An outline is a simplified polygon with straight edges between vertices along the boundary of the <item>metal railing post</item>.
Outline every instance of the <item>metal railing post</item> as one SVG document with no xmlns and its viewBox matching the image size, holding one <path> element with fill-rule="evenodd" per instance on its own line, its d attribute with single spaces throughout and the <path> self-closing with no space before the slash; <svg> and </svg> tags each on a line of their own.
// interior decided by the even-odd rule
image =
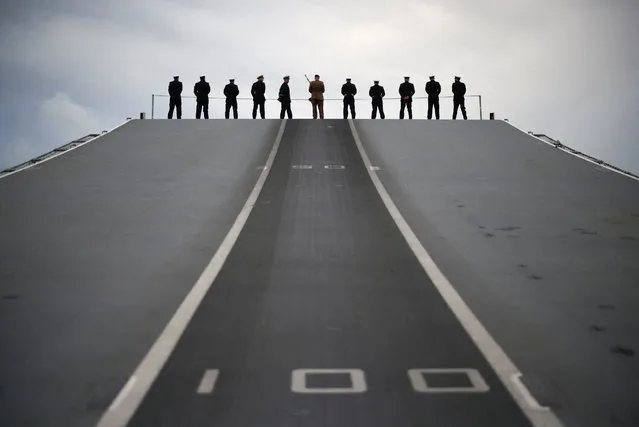
<svg viewBox="0 0 639 427">
<path fill-rule="evenodd" d="M 483 120 L 482 105 L 482 99 L 480 94 L 479 97 L 479 106 L 480 120 Z"/>
<path fill-rule="evenodd" d="M 151 119 L 154 119 L 154 99 L 155 95 L 153 93 L 152 95 L 152 102 L 151 115 Z"/>
</svg>

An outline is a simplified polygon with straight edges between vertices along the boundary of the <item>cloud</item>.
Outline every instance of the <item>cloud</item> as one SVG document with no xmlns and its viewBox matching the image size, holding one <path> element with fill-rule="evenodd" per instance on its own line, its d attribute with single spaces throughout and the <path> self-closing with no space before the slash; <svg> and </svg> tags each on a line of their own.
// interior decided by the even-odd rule
<svg viewBox="0 0 639 427">
<path fill-rule="evenodd" d="M 594 0 L 538 0 L 533 2 L 449 0 L 404 0 L 392 2 L 377 0 L 324 0 L 320 2 L 295 0 L 212 2 L 205 0 L 153 0 L 96 2 L 28 0 L 10 5 L 0 27 L 0 66 L 17 77 L 0 83 L 0 97 L 18 100 L 28 98 L 35 106 L 64 92 L 106 129 L 142 111 L 151 112 L 151 93 L 164 94 L 171 75 L 180 74 L 187 96 L 202 73 L 211 82 L 214 97 L 219 95 L 228 78 L 235 78 L 244 96 L 257 75 L 266 75 L 267 96 L 274 98 L 282 76 L 290 73 L 293 97 L 306 97 L 305 73 L 322 75 L 330 97 L 338 97 L 343 78 L 350 76 L 364 95 L 373 79 L 379 79 L 390 94 L 395 94 L 403 75 L 411 75 L 420 94 L 429 74 L 435 74 L 448 94 L 453 75 L 462 75 L 470 93 L 483 95 L 484 114 L 495 111 L 498 118 L 506 117 L 528 129 L 549 134 L 576 148 L 595 149 L 607 160 L 639 163 L 639 148 L 626 142 L 639 140 L 639 122 L 635 106 L 639 104 L 639 91 L 631 83 L 639 69 L 639 25 L 639 4 L 634 0 L 620 0 L 604 3 Z M 22 130 L 8 129 L 11 141 L 37 138 Z M 310 117 L 310 107 L 303 103 L 294 107 L 296 117 Z M 166 101 L 162 98 L 156 102 L 157 118 L 166 115 Z M 340 117 L 341 104 L 327 105 L 327 114 Z M 211 105 L 214 118 L 223 114 L 223 101 Z M 358 104 L 360 118 L 368 115 L 368 103 Z M 241 104 L 240 117 L 250 117 L 250 106 Z M 192 117 L 195 109 L 185 101 L 185 117 Z M 269 116 L 277 116 L 277 103 L 267 108 Z M 389 117 L 396 115 L 396 105 L 388 104 Z M 15 115 L 8 123 L 24 121 Z"/>
<path fill-rule="evenodd" d="M 99 122 L 95 117 L 93 113 L 72 100 L 68 94 L 64 93 L 57 93 L 52 97 L 47 99 L 42 103 L 40 111 L 41 117 L 41 122 L 44 127 L 50 130 L 57 139 L 71 140 L 76 139 L 91 133 L 100 132 Z"/>
</svg>

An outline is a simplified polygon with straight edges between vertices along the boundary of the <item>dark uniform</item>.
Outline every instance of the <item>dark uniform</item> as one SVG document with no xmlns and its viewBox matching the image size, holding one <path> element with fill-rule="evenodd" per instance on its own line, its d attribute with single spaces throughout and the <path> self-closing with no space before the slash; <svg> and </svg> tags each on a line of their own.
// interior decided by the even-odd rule
<svg viewBox="0 0 639 427">
<path fill-rule="evenodd" d="M 352 83 L 350 78 L 346 78 L 346 83 L 342 87 L 341 92 L 344 97 L 343 102 L 343 118 L 347 120 L 348 114 L 348 108 L 350 108 L 352 118 L 354 119 L 356 118 L 355 107 L 355 100 L 354 96 L 357 94 L 357 90 L 356 86 Z"/>
<path fill-rule="evenodd" d="M 383 98 L 385 95 L 385 91 L 383 87 L 379 85 L 379 81 L 374 81 L 374 85 L 370 87 L 369 91 L 369 95 L 372 99 L 372 111 L 371 120 L 376 118 L 377 109 L 379 109 L 381 119 L 385 119 L 385 115 L 383 109 Z"/>
<path fill-rule="evenodd" d="M 434 76 L 430 76 L 430 81 L 425 84 L 425 90 L 428 96 L 428 110 L 427 117 L 430 121 L 432 118 L 432 112 L 434 106 L 436 119 L 438 120 L 440 119 L 439 110 L 439 95 L 441 92 L 441 86 L 439 82 L 435 81 Z"/>
<path fill-rule="evenodd" d="M 230 114 L 230 109 L 233 108 L 233 113 L 234 119 L 238 119 L 238 110 L 237 97 L 239 94 L 239 90 L 238 86 L 234 84 L 234 78 L 229 80 L 230 83 L 226 85 L 223 92 L 226 98 L 225 111 L 225 118 L 229 120 Z"/>
<path fill-rule="evenodd" d="M 289 119 L 292 119 L 291 102 L 290 89 L 288 85 L 289 80 L 289 76 L 285 76 L 284 81 L 279 90 L 278 99 L 281 105 L 280 119 L 284 119 L 285 113 L 286 113 Z"/>
<path fill-rule="evenodd" d="M 253 105 L 252 118 L 256 120 L 258 105 L 260 110 L 260 115 L 262 119 L 265 119 L 265 84 L 263 81 L 263 76 L 261 75 L 257 77 L 258 81 L 253 84 L 251 88 L 251 94 L 253 98 Z"/>
<path fill-rule="evenodd" d="M 412 97 L 415 93 L 415 89 L 413 84 L 409 82 L 409 77 L 405 77 L 405 83 L 400 84 L 399 88 L 400 102 L 400 111 L 399 118 L 402 119 L 404 118 L 404 109 L 407 108 L 408 112 L 409 119 L 412 119 Z"/>
<path fill-rule="evenodd" d="M 174 76 L 174 80 L 169 83 L 168 88 L 169 95 L 170 99 L 169 102 L 169 106 L 168 119 L 172 119 L 174 109 L 178 110 L 176 113 L 177 119 L 181 119 L 182 109 L 181 95 L 183 88 L 183 84 L 178 80 L 180 76 Z"/>
<path fill-rule="evenodd" d="M 194 93 L 196 97 L 197 106 L 196 109 L 196 119 L 200 119 L 202 111 L 203 110 L 205 119 L 209 119 L 208 109 L 209 103 L 208 96 L 211 90 L 209 83 L 205 81 L 205 76 L 201 76 L 200 81 L 195 84 L 194 89 Z"/>
<path fill-rule="evenodd" d="M 464 83 L 460 82 L 460 77 L 455 77 L 455 81 L 452 85 L 453 99 L 454 107 L 453 116 L 453 120 L 455 120 L 457 115 L 458 108 L 461 107 L 461 109 L 464 120 L 467 120 L 465 105 L 465 101 L 464 96 L 466 92 L 466 87 Z"/>
</svg>

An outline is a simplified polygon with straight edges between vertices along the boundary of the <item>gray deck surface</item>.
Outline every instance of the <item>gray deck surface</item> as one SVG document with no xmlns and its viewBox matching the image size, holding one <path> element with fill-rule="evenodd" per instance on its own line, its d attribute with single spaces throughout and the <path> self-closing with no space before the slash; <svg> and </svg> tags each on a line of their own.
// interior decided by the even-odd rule
<svg viewBox="0 0 639 427">
<path fill-rule="evenodd" d="M 470 425 L 527 426 L 527 421 L 436 291 L 396 227 L 375 190 L 357 150 L 347 121 L 341 120 L 288 122 L 278 155 L 257 204 L 227 261 L 181 340 L 130 426 L 214 425 L 219 426 L 400 426 L 427 425 L 466 426 Z M 296 369 L 346 369 L 364 370 L 369 391 L 357 395 L 308 395 L 291 393 L 291 374 Z M 488 393 L 418 394 L 412 388 L 407 371 L 416 368 L 477 368 L 492 390 Z M 220 369 L 220 379 L 213 394 L 199 395 L 195 392 L 206 369 Z M 440 386 L 454 386 L 461 379 L 443 378 Z M 344 170 L 324 169 L 330 164 L 345 165 Z M 297 164 L 311 164 L 313 169 L 292 169 Z"/>
<path fill-rule="evenodd" d="M 129 426 L 528 426 L 528 422 L 434 288 L 399 233 L 373 187 L 344 120 L 290 120 L 280 150 L 254 210 L 219 275 Z M 135 120 L 102 138 L 34 168 L 0 179 L 0 426 L 93 426 L 153 343 L 220 244 L 253 187 L 272 146 L 280 121 Z M 568 427 L 639 426 L 639 358 L 639 262 L 639 183 L 554 149 L 499 121 L 361 121 L 356 122 L 362 141 L 395 203 L 445 274 L 522 372 L 526 384 L 540 403 L 551 406 Z M 485 393 L 415 393 L 406 371 L 417 368 L 476 368 L 491 389 Z M 293 369 L 358 369 L 365 373 L 367 392 L 354 394 L 300 394 L 290 391 Z M 195 393 L 206 369 L 220 369 L 219 379 L 212 394 Z M 344 376 L 309 376 L 309 387 L 348 387 Z M 432 386 L 467 386 L 462 376 L 426 376 Z M 325 164 L 344 164 L 346 169 L 324 169 Z M 313 169 L 292 169 L 295 164 L 311 164 Z"/>
<path fill-rule="evenodd" d="M 209 121 L 143 121 L 135 120 L 94 142 L 28 170 L 0 179 L 0 427 L 81 427 L 94 425 L 160 333 L 221 242 L 252 189 L 269 152 L 279 126 L 275 121 L 244 122 L 240 133 L 228 123 Z"/>
<path fill-rule="evenodd" d="M 524 375 L 524 381 L 539 401 L 552 407 L 568 427 L 639 426 L 639 200 L 639 182 L 565 153 L 531 137 L 502 121 L 387 122 L 357 121 L 357 129 L 372 162 L 380 167 L 379 176 L 404 216 L 442 270 Z"/>
</svg>

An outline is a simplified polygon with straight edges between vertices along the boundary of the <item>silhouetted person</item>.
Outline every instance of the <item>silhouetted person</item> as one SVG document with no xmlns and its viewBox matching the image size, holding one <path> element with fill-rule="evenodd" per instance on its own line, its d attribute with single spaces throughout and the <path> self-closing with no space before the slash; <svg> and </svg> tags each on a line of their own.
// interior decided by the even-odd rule
<svg viewBox="0 0 639 427">
<path fill-rule="evenodd" d="M 429 76 L 430 81 L 425 84 L 425 90 L 428 96 L 428 111 L 427 116 L 428 120 L 432 120 L 432 112 L 434 106 L 436 119 L 438 120 L 440 119 L 439 110 L 439 95 L 441 92 L 441 86 L 439 82 L 435 81 L 435 76 Z"/>
<path fill-rule="evenodd" d="M 404 120 L 404 109 L 407 108 L 408 112 L 409 119 L 412 119 L 412 98 L 415 93 L 415 89 L 413 84 L 409 82 L 409 77 L 405 77 L 404 83 L 400 84 L 399 88 L 400 102 L 400 111 L 399 118 Z"/>
<path fill-rule="evenodd" d="M 182 108 L 181 95 L 183 88 L 183 84 L 179 80 L 179 76 L 174 76 L 174 80 L 169 83 L 168 88 L 169 96 L 170 98 L 169 102 L 169 106 L 168 119 L 172 119 L 174 109 L 178 110 L 176 113 L 177 119 L 181 119 L 182 112 Z"/>
<path fill-rule="evenodd" d="M 286 76 L 282 79 L 284 80 L 279 90 L 278 101 L 280 101 L 281 105 L 280 119 L 284 119 L 285 113 L 286 113 L 289 119 L 292 119 L 291 102 L 290 89 L 288 85 L 290 78 L 289 76 Z"/>
<path fill-rule="evenodd" d="M 194 89 L 194 93 L 196 97 L 197 106 L 196 109 L 196 119 L 200 119 L 202 111 L 203 110 L 205 119 L 209 119 L 208 109 L 209 103 L 208 96 L 211 90 L 209 83 L 205 81 L 205 76 L 201 76 L 200 81 L 195 84 Z"/>
<path fill-rule="evenodd" d="M 310 100 L 312 104 L 313 108 L 313 119 L 317 119 L 319 108 L 319 115 L 320 119 L 324 119 L 324 109 L 323 111 L 324 96 L 323 95 L 325 90 L 324 83 L 320 80 L 320 76 L 316 74 L 313 81 L 309 83 L 309 91 L 311 94 Z"/>
<path fill-rule="evenodd" d="M 233 108 L 233 113 L 234 119 L 238 119 L 238 110 L 237 97 L 239 94 L 239 90 L 238 86 L 234 84 L 235 79 L 230 79 L 228 84 L 225 87 L 223 92 L 226 98 L 225 111 L 225 118 L 229 120 L 230 114 L 230 109 Z"/>
<path fill-rule="evenodd" d="M 370 87 L 369 91 L 369 95 L 372 99 L 372 111 L 371 120 L 376 118 L 377 111 L 379 108 L 380 118 L 385 120 L 385 116 L 383 108 L 383 98 L 385 95 L 385 91 L 383 87 L 379 85 L 379 80 L 374 81 L 374 85 Z"/>
<path fill-rule="evenodd" d="M 356 118 L 355 107 L 355 98 L 354 98 L 357 93 L 357 89 L 355 85 L 351 82 L 351 78 L 347 78 L 345 84 L 341 87 L 341 92 L 344 97 L 343 102 L 343 118 L 347 120 L 348 114 L 348 109 L 350 106 L 351 115 L 354 120 Z"/>
<path fill-rule="evenodd" d="M 467 120 L 467 116 L 465 106 L 465 100 L 464 96 L 466 92 L 466 87 L 464 83 L 460 82 L 460 77 L 455 76 L 455 81 L 452 85 L 453 99 L 454 107 L 453 116 L 453 120 L 455 120 L 457 115 L 458 108 L 461 107 L 461 109 L 464 120 Z"/>
<path fill-rule="evenodd" d="M 262 119 L 265 119 L 265 89 L 266 91 L 263 75 L 259 75 L 255 83 L 251 86 L 251 94 L 253 98 L 253 105 L 252 118 L 256 120 L 258 105 L 260 110 L 260 115 Z"/>
</svg>

